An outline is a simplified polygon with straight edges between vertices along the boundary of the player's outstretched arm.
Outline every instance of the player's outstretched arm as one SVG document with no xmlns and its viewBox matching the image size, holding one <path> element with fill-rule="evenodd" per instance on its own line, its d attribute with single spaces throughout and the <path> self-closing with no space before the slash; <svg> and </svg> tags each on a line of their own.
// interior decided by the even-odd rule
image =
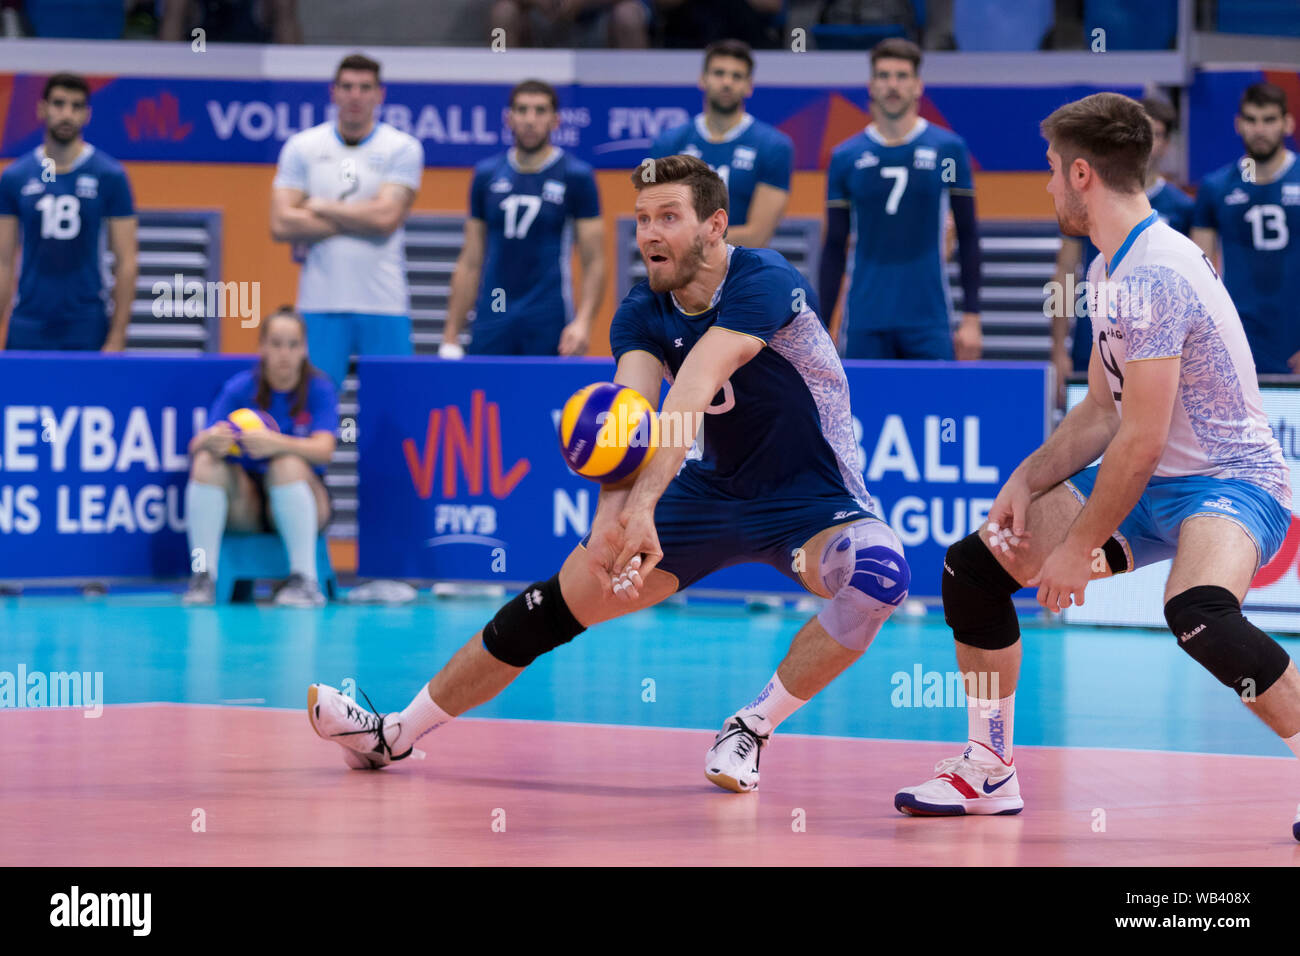
<svg viewBox="0 0 1300 956">
<path fill-rule="evenodd" d="M 377 195 L 370 199 L 356 201 L 344 200 L 331 200 L 315 197 L 308 199 L 304 207 L 332 223 L 339 232 L 361 235 L 387 237 L 403 225 L 415 199 L 415 191 L 406 186 L 393 183 L 387 183 L 381 186 Z"/>
<path fill-rule="evenodd" d="M 621 528 L 619 520 L 636 479 L 634 475 L 620 482 L 602 485 L 592 523 L 587 555 L 588 569 L 599 582 L 605 595 L 611 594 L 613 579 L 616 573 L 615 559 L 621 546 Z M 652 407 L 656 405 L 663 373 L 663 365 L 657 357 L 645 351 L 634 350 L 621 355 L 613 382 L 633 389 L 647 399 Z"/>
<path fill-rule="evenodd" d="M 462 249 L 457 259 L 453 272 L 447 312 L 439 355 L 444 358 L 457 358 L 464 354 L 458 338 L 478 294 L 486 237 L 486 224 L 484 220 L 471 217 L 465 221 Z"/>
<path fill-rule="evenodd" d="M 0 216 L 0 351 L 5 346 L 14 286 L 15 266 L 18 244 L 18 221 L 17 216 Z"/>
<path fill-rule="evenodd" d="M 671 431 L 682 438 L 671 446 L 662 445 L 637 477 L 620 517 L 624 532 L 622 547 L 615 566 L 621 569 L 637 556 L 642 556 L 640 572 L 643 579 L 661 558 L 653 520 L 655 506 L 680 467 L 699 429 L 706 410 L 734 372 L 757 354 L 765 343 L 756 337 L 715 327 L 708 331 L 690 351 L 677 374 L 660 412 L 662 437 L 665 421 L 672 424 Z M 637 597 L 635 589 L 628 597 Z"/>
<path fill-rule="evenodd" d="M 305 208 L 306 194 L 302 190 L 282 187 L 273 189 L 271 202 L 270 223 L 272 238 L 279 242 L 315 241 L 336 235 L 339 231 L 331 222 Z"/>
</svg>

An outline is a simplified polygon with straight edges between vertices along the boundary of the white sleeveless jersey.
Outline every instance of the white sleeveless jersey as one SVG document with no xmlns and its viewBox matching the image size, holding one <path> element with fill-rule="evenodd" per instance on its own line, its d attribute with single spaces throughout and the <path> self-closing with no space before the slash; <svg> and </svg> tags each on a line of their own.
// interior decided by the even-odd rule
<svg viewBox="0 0 1300 956">
<path fill-rule="evenodd" d="M 1217 273 L 1194 242 L 1156 218 L 1117 252 L 1113 274 L 1107 279 L 1104 255 L 1095 257 L 1088 274 L 1093 336 L 1118 413 L 1123 416 L 1123 382 L 1129 362 L 1181 356 L 1179 386 L 1166 446 L 1153 475 L 1160 477 L 1207 476 L 1248 481 L 1266 491 L 1284 507 L 1291 508 L 1290 472 L 1263 410 L 1254 363 L 1239 315 Z"/>
<path fill-rule="evenodd" d="M 393 183 L 418 191 L 423 167 L 423 150 L 419 140 L 383 122 L 377 123 L 369 136 L 355 146 L 345 145 L 332 122 L 326 122 L 290 136 L 281 152 L 273 187 L 303 190 L 309 197 L 358 202 L 375 197 L 383 184 Z M 354 312 L 403 315 L 409 311 L 404 256 L 404 229 L 400 227 L 388 236 L 337 235 L 311 244 L 300 275 L 297 307 L 301 312 Z"/>
</svg>

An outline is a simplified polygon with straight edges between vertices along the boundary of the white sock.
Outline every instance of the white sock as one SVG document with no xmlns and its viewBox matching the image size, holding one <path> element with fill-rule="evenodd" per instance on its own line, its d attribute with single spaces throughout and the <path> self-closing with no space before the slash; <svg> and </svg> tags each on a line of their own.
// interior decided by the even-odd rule
<svg viewBox="0 0 1300 956">
<path fill-rule="evenodd" d="M 389 741 L 392 752 L 397 756 L 409 750 L 419 738 L 454 719 L 452 715 L 446 713 L 430 696 L 427 684 L 415 696 L 409 705 L 400 713 L 387 715 L 385 722 L 386 739 L 388 730 L 396 725 L 400 725 L 397 737 Z"/>
<path fill-rule="evenodd" d="M 974 746 L 971 756 L 986 762 L 995 759 L 1009 767 L 1013 759 L 1013 725 L 1015 692 L 998 700 L 985 700 L 967 696 L 968 718 L 968 738 Z"/>
<path fill-rule="evenodd" d="M 1284 738 L 1283 741 L 1293 752 L 1298 757 L 1300 757 L 1300 732 L 1297 733 L 1288 738 Z"/>
<path fill-rule="evenodd" d="M 766 736 L 807 701 L 796 697 L 789 693 L 777 674 L 775 673 L 764 689 L 755 700 L 737 712 L 735 716 L 740 717 L 750 729 L 760 736 Z"/>
<path fill-rule="evenodd" d="M 316 554 L 318 533 L 316 499 L 306 479 L 269 487 L 270 508 L 277 528 L 285 544 L 288 554 L 291 573 L 299 573 L 311 580 L 316 580 Z"/>
<path fill-rule="evenodd" d="M 185 490 L 185 504 L 187 535 L 190 552 L 190 564 L 193 569 L 198 558 L 203 562 L 196 567 L 208 572 L 213 580 L 217 578 L 218 559 L 228 511 L 227 493 L 224 487 L 189 480 Z"/>
</svg>

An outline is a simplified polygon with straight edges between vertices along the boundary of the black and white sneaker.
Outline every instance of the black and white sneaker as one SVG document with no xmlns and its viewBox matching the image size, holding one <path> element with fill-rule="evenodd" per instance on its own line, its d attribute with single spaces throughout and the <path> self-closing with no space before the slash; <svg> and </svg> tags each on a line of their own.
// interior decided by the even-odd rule
<svg viewBox="0 0 1300 956">
<path fill-rule="evenodd" d="M 322 738 L 336 743 L 343 747 L 345 762 L 354 769 L 380 769 L 395 761 L 411 756 L 415 748 L 409 748 L 402 754 L 393 754 L 385 734 L 386 728 L 395 740 L 401 724 L 385 725 L 385 716 L 365 709 L 356 702 L 333 687 L 322 684 L 312 684 L 309 688 L 307 709 L 312 728 Z"/>
<path fill-rule="evenodd" d="M 275 606 L 300 607 L 323 607 L 326 602 L 315 579 L 309 578 L 300 573 L 294 572 L 275 594 L 274 601 Z"/>
<path fill-rule="evenodd" d="M 183 605 L 194 606 L 215 605 L 215 583 L 210 573 L 205 571 L 194 573 L 191 578 L 188 587 L 181 600 Z"/>
<path fill-rule="evenodd" d="M 739 717 L 731 716 L 725 723 L 706 756 L 706 777 L 718 787 L 736 792 L 748 792 L 756 789 L 759 781 L 759 758 L 762 747 L 766 745 L 770 735 L 757 736 Z"/>
</svg>

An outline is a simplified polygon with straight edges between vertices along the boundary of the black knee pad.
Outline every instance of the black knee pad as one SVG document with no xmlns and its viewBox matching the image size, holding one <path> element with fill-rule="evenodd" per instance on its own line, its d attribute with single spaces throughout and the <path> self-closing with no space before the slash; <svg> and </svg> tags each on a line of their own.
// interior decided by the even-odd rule
<svg viewBox="0 0 1300 956">
<path fill-rule="evenodd" d="M 1235 596 L 1225 588 L 1214 586 L 1197 586 L 1174 596 L 1165 606 L 1165 617 L 1181 648 L 1226 686 L 1231 688 L 1244 698 L 1258 697 L 1283 675 L 1291 659 L 1278 643 L 1246 619 Z"/>
<path fill-rule="evenodd" d="M 482 631 L 484 648 L 499 660 L 514 667 L 526 667 L 542 654 L 570 641 L 586 629 L 573 616 L 563 598 L 557 574 L 545 582 L 536 582 L 504 605 Z"/>
<path fill-rule="evenodd" d="M 1020 638 L 1018 618 L 1010 596 L 1022 587 L 998 562 L 976 532 L 953 544 L 946 553 L 941 588 L 946 622 L 952 628 L 956 641 L 989 651 L 1013 646 Z"/>
</svg>

